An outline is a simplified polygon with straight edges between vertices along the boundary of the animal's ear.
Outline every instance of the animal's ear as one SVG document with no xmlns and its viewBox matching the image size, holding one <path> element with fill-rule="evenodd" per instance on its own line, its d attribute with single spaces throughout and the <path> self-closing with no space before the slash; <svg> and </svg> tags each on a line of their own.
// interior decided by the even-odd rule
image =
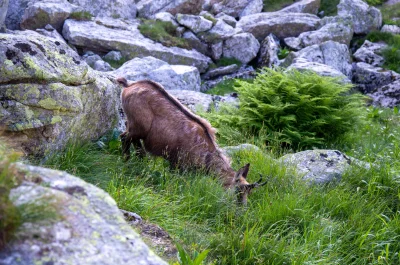
<svg viewBox="0 0 400 265">
<path fill-rule="evenodd" d="M 247 164 L 243 167 L 240 170 L 239 168 L 238 174 L 240 171 L 239 177 L 241 176 L 246 179 L 249 171 L 250 164 L 249 163 Z"/>
</svg>

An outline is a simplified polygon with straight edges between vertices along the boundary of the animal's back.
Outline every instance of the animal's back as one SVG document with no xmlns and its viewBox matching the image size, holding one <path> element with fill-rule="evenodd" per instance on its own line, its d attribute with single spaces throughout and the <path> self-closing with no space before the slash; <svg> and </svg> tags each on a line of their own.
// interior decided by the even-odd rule
<svg viewBox="0 0 400 265">
<path fill-rule="evenodd" d="M 186 160 L 193 164 L 202 164 L 206 163 L 208 153 L 218 152 L 218 148 L 214 139 L 215 135 L 214 130 L 209 123 L 205 120 L 192 113 L 171 96 L 157 83 L 147 80 L 136 82 L 125 88 L 122 93 L 123 107 L 128 119 L 128 130 L 143 140 L 146 150 L 154 155 L 163 156 L 175 162 L 180 159 Z"/>
</svg>

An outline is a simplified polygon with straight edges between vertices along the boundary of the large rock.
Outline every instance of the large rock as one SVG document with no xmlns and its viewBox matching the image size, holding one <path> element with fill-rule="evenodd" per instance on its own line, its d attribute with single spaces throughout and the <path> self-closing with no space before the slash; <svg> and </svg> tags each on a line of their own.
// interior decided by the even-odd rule
<svg viewBox="0 0 400 265">
<path fill-rule="evenodd" d="M 223 57 L 230 58 L 234 58 L 245 64 L 249 63 L 253 59 L 256 57 L 260 47 L 260 45 L 256 38 L 252 34 L 248 33 L 240 33 L 226 40 L 223 46 Z"/>
<path fill-rule="evenodd" d="M 84 10 L 88 12 L 92 15 L 96 17 L 104 17 L 124 19 L 131 20 L 136 18 L 137 13 L 137 9 L 134 1 L 128 0 L 115 0 L 111 1 L 107 0 L 67 0 L 72 4 L 79 6 Z"/>
<path fill-rule="evenodd" d="M 352 21 L 350 16 L 345 17 L 326 17 L 321 20 L 321 25 L 322 27 L 315 31 L 311 31 L 302 33 L 296 38 L 296 37 L 285 38 L 285 42 L 291 49 L 295 50 L 299 50 L 308 46 L 316 44 L 320 44 L 327 41 L 331 40 L 349 46 L 351 41 L 353 37 L 353 26 Z"/>
<path fill-rule="evenodd" d="M 278 54 L 279 53 L 281 46 L 280 48 L 279 40 L 272 34 L 270 34 L 263 40 L 260 46 L 257 63 L 259 67 L 271 67 L 274 65 L 278 66 L 280 63 L 280 59 L 279 61 Z"/>
<path fill-rule="evenodd" d="M 161 12 L 168 12 L 174 15 L 179 13 L 186 14 L 198 14 L 202 9 L 202 1 L 184 0 L 142 0 L 137 2 L 138 16 L 147 18 L 151 18 L 155 14 Z"/>
<path fill-rule="evenodd" d="M 107 131 L 115 126 L 118 120 L 119 88 L 108 79 L 92 71 L 86 63 L 67 45 L 54 39 L 45 37 L 35 32 L 27 30 L 28 31 L 17 31 L 12 34 L 0 34 L 0 123 L 5 131 L 5 136 L 23 150 L 25 154 L 41 155 L 63 148 L 68 141 L 96 139 Z"/>
<path fill-rule="evenodd" d="M 195 67 L 180 65 L 171 65 L 161 60 L 151 57 L 146 57 L 142 58 L 136 58 L 125 63 L 118 69 L 110 73 L 116 77 L 121 76 L 132 81 L 138 81 L 144 79 L 149 79 L 158 82 L 163 85 L 165 89 L 186 90 L 199 91 L 201 81 L 199 72 Z"/>
<path fill-rule="evenodd" d="M 244 32 L 248 32 L 252 34 L 261 42 L 265 37 L 271 33 L 281 39 L 289 37 L 296 37 L 302 33 L 307 31 L 311 31 L 316 30 L 319 24 L 320 20 L 317 16 L 311 14 L 299 13 L 270 12 L 271 13 L 262 13 L 251 15 L 246 16 L 241 18 L 238 22 L 236 26 L 237 28 L 241 28 Z"/>
<path fill-rule="evenodd" d="M 362 46 L 353 54 L 353 57 L 356 62 L 364 62 L 378 67 L 383 65 L 384 63 L 384 58 L 380 55 L 383 50 L 388 47 L 387 44 L 383 43 L 373 43 L 367 40 L 366 40 Z"/>
<path fill-rule="evenodd" d="M 0 264 L 6 265 L 23 264 L 60 264 L 111 265 L 128 263 L 150 265 L 167 264 L 152 252 L 133 229 L 125 220 L 116 203 L 106 192 L 78 178 L 64 172 L 33 166 L 18 164 L 17 168 L 21 183 L 11 190 L 9 197 L 14 205 L 19 206 L 30 204 L 39 209 L 36 205 L 44 205 L 42 212 L 35 212 L 35 214 L 43 216 L 40 220 L 33 222 L 26 222 L 21 225 L 14 240 L 8 242 L 7 247 L 0 250 Z"/>
<path fill-rule="evenodd" d="M 280 12 L 303 13 L 317 14 L 321 4 L 321 0 L 302 0 L 280 10 Z"/>
<path fill-rule="evenodd" d="M 369 64 L 363 62 L 359 62 L 354 64 L 353 77 L 352 81 L 357 85 L 358 89 L 364 93 L 370 93 L 375 89 L 385 85 L 389 84 L 400 77 L 400 75 L 393 71 L 387 70 L 380 67 L 375 67 Z"/>
<path fill-rule="evenodd" d="M 335 181 L 340 181 L 345 170 L 349 168 L 350 164 L 355 161 L 341 152 L 336 150 L 309 150 L 283 156 L 279 159 L 287 166 L 295 166 L 298 176 L 308 183 L 313 184 L 326 184 Z"/>
<path fill-rule="evenodd" d="M 215 14 L 217 14 L 223 12 L 226 14 L 234 17 L 237 18 L 253 14 L 256 14 L 261 12 L 263 8 L 263 1 L 261 0 L 215 0 L 211 2 L 213 3 L 213 4 L 211 8 L 211 12 Z"/>
<path fill-rule="evenodd" d="M 314 62 L 327 65 L 339 71 L 351 79 L 352 75 L 352 70 L 350 54 L 349 50 L 347 45 L 331 41 L 327 41 L 319 45 L 315 45 L 309 46 L 297 52 L 291 52 L 285 59 L 282 65 L 286 67 L 294 63 L 295 59 L 300 58 L 305 59 L 310 62 Z"/>
<path fill-rule="evenodd" d="M 177 19 L 178 23 L 188 28 L 195 33 L 206 31 L 212 28 L 213 24 L 213 22 L 201 16 L 190 15 L 184 14 L 177 14 L 176 17 L 176 21 Z"/>
<path fill-rule="evenodd" d="M 78 7 L 71 4 L 66 0 L 62 0 L 59 2 L 36 2 L 28 6 L 28 7 L 25 11 L 20 25 L 22 29 L 31 29 L 44 28 L 48 24 L 49 24 L 59 31 L 61 32 L 64 21 L 68 18 L 71 13 L 78 10 Z"/>
<path fill-rule="evenodd" d="M 166 47 L 143 36 L 138 29 L 138 23 L 134 23 L 119 21 L 118 22 L 105 20 L 89 21 L 78 21 L 68 19 L 64 24 L 63 35 L 70 43 L 78 47 L 95 51 L 104 52 L 108 52 L 112 50 L 119 50 L 123 56 L 129 59 L 138 57 L 142 58 L 147 56 L 151 56 L 172 64 L 185 65 L 194 66 L 198 68 L 200 72 L 205 72 L 211 62 L 211 59 L 194 50 L 188 50 L 176 47 Z"/>
<path fill-rule="evenodd" d="M 343 73 L 332 67 L 327 65 L 315 62 L 310 62 L 303 58 L 299 58 L 294 60 L 294 63 L 290 65 L 291 66 L 287 69 L 295 69 L 299 71 L 311 71 L 317 73 L 318 75 L 331 77 L 338 78 L 340 82 L 348 84 L 351 84 L 351 80 L 345 75 Z"/>
<path fill-rule="evenodd" d="M 183 33 L 182 38 L 183 38 L 187 41 L 186 42 L 191 48 L 196 50 L 203 54 L 208 54 L 209 49 L 208 45 L 199 39 L 192 31 L 188 30 L 187 30 Z"/>
<path fill-rule="evenodd" d="M 376 106 L 383 107 L 387 107 L 392 108 L 400 105 L 400 79 L 391 83 L 378 88 L 372 91 L 372 92 L 366 95 L 370 96 L 372 99 L 372 104 Z"/>
<path fill-rule="evenodd" d="M 377 8 L 369 6 L 368 4 L 361 0 L 341 0 L 337 7 L 339 16 L 348 16 L 348 15 L 352 16 L 354 32 L 356 34 L 366 34 L 373 30 L 379 30 L 382 24 L 382 17 L 381 12 Z"/>
<path fill-rule="evenodd" d="M 203 75 L 203 79 L 206 80 L 215 78 L 215 77 L 228 75 L 234 73 L 238 70 L 239 70 L 240 66 L 236 64 L 231 64 L 233 65 L 224 66 L 213 69 L 210 69 L 207 73 Z"/>
<path fill-rule="evenodd" d="M 6 29 L 5 21 L 8 9 L 9 0 L 0 0 L 0 33 L 4 33 Z"/>
</svg>

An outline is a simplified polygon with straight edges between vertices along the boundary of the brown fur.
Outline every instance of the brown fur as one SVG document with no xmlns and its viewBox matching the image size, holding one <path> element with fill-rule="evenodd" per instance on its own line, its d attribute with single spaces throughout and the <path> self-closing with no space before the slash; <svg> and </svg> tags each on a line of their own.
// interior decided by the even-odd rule
<svg viewBox="0 0 400 265">
<path fill-rule="evenodd" d="M 236 173 L 231 167 L 229 159 L 222 153 L 215 141 L 215 129 L 211 126 L 209 122 L 194 114 L 173 97 L 167 93 L 161 85 L 155 82 L 148 80 L 144 80 L 129 84 L 123 77 L 116 80 L 125 87 L 121 93 L 122 106 L 127 118 L 127 129 L 121 136 L 124 154 L 128 157 L 130 156 L 129 148 L 132 143 L 135 147 L 139 154 L 145 154 L 140 141 L 143 141 L 144 149 L 153 155 L 163 157 L 170 161 L 171 165 L 181 168 L 203 168 L 220 176 L 225 188 L 239 187 L 242 200 L 244 202 L 248 192 L 240 187 L 251 185 L 246 181 L 249 165 L 247 165 Z"/>
</svg>

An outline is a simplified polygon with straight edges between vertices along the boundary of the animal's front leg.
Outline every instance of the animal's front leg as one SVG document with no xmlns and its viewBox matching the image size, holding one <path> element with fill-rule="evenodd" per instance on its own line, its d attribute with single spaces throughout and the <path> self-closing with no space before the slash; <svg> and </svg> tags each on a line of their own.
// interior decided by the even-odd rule
<svg viewBox="0 0 400 265">
<path fill-rule="evenodd" d="M 128 132 L 126 131 L 122 133 L 121 132 L 120 137 L 122 145 L 122 153 L 125 161 L 129 160 L 130 158 L 130 147 L 132 142 L 132 138 L 130 137 Z"/>
</svg>

